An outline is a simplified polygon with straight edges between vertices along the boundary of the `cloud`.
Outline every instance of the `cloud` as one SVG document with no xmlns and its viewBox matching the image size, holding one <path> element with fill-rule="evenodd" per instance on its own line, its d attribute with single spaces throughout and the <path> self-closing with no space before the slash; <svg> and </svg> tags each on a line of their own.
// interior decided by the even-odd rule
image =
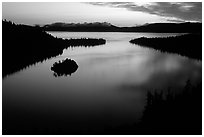
<svg viewBox="0 0 204 137">
<path fill-rule="evenodd" d="M 148 3 L 142 2 L 144 3 L 138 2 L 140 3 L 134 2 L 90 2 L 89 4 L 101 6 L 108 6 L 116 8 L 124 8 L 131 11 L 136 11 L 143 12 L 160 16 L 167 17 L 177 18 L 178 21 L 183 21 L 181 20 L 188 21 L 202 21 L 202 3 L 200 2 L 154 2 Z"/>
<path fill-rule="evenodd" d="M 184 20 L 172 19 L 167 19 L 167 21 L 172 22 L 180 23 L 184 23 L 185 21 Z"/>
</svg>

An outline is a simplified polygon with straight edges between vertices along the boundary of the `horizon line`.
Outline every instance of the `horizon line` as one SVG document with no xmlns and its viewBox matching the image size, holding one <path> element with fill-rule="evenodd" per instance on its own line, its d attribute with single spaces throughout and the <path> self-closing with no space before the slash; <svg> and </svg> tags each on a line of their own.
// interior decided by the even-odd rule
<svg viewBox="0 0 204 137">
<path fill-rule="evenodd" d="M 175 22 L 153 22 L 141 24 L 136 24 L 132 26 L 124 26 L 116 25 L 112 23 L 104 21 L 105 22 L 97 22 L 99 21 L 91 22 L 85 22 L 87 21 L 83 22 L 76 22 L 78 23 L 70 22 L 58 21 L 50 23 L 42 24 L 31 24 L 21 23 L 17 23 L 14 21 L 6 19 L 2 19 L 2 21 L 12 22 L 13 23 L 19 25 L 23 25 L 34 26 L 38 26 L 36 25 L 42 26 L 54 24 L 58 23 L 67 24 L 88 24 L 101 23 L 101 24 L 105 23 L 118 27 L 135 27 L 147 25 L 152 24 L 175 24 L 190 23 L 202 23 L 202 21 L 191 21 Z"/>
</svg>

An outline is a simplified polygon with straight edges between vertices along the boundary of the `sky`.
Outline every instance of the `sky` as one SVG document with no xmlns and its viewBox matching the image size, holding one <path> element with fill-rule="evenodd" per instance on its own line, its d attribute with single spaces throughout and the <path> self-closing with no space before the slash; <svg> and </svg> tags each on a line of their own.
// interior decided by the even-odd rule
<svg viewBox="0 0 204 137">
<path fill-rule="evenodd" d="M 96 22 L 108 22 L 114 25 L 119 26 L 131 26 L 142 25 L 147 23 L 168 22 L 187 22 L 185 21 L 202 22 L 202 2 L 2 2 L 2 19 L 6 19 L 18 23 L 33 25 L 38 24 L 43 25 L 58 22 L 73 23 Z"/>
</svg>

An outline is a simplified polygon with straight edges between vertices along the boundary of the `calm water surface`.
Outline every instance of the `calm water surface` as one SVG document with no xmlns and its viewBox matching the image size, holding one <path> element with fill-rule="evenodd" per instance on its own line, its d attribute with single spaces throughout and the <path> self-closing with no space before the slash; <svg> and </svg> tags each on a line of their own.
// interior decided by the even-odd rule
<svg viewBox="0 0 204 137">
<path fill-rule="evenodd" d="M 32 122 L 37 122 L 42 125 L 49 121 L 53 128 L 61 125 L 70 125 L 74 128 L 88 128 L 90 125 L 96 129 L 101 129 L 106 126 L 117 127 L 123 125 L 133 124 L 138 122 L 141 118 L 146 100 L 146 91 L 154 89 L 166 89 L 169 87 L 177 89 L 183 87 L 187 79 L 196 82 L 201 80 L 201 74 L 202 66 L 201 61 L 194 60 L 174 54 L 162 53 L 152 49 L 141 47 L 137 45 L 130 44 L 128 40 L 142 36 L 151 37 L 159 37 L 176 35 L 180 34 L 165 34 L 143 33 L 109 33 L 93 32 L 89 33 L 57 32 L 48 32 L 54 36 L 64 38 L 79 38 L 83 37 L 94 38 L 103 38 L 107 40 L 105 45 L 86 48 L 82 47 L 69 48 L 65 50 L 62 55 L 47 60 L 41 63 L 38 63 L 8 77 L 3 80 L 3 116 L 7 114 L 5 122 L 10 122 L 16 126 L 22 125 L 21 121 L 27 124 L 28 127 L 32 125 Z M 54 77 L 53 73 L 50 69 L 54 62 L 61 60 L 68 57 L 76 61 L 79 67 L 76 72 L 69 76 Z"/>
</svg>

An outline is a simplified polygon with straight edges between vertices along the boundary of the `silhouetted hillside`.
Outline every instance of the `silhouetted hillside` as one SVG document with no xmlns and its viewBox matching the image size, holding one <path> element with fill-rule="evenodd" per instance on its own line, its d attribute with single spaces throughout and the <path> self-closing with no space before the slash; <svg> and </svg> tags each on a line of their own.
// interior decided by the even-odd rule
<svg viewBox="0 0 204 137">
<path fill-rule="evenodd" d="M 61 121 L 58 119 L 56 120 L 49 116 L 36 117 L 34 113 L 32 117 L 26 116 L 26 112 L 16 116 L 20 119 L 15 118 L 12 113 L 2 114 L 5 121 L 6 118 L 7 123 L 3 122 L 3 126 L 2 135 L 14 135 L 18 134 L 27 135 L 56 135 L 93 135 L 201 135 L 202 133 L 202 85 L 201 83 L 193 85 L 188 81 L 183 89 L 179 91 L 169 90 L 156 90 L 147 92 L 146 98 L 146 102 L 142 117 L 140 123 L 130 124 L 125 124 L 120 126 L 114 127 L 106 125 L 100 129 L 95 129 L 95 125 L 87 123 L 87 127 L 85 129 L 79 125 L 74 124 L 70 124 L 66 122 Z M 21 119 L 27 119 L 22 121 Z"/>
<path fill-rule="evenodd" d="M 45 25 L 43 28 L 44 30 L 49 31 L 71 31 L 76 32 L 74 31 L 79 32 L 111 32 L 119 29 L 119 28 L 109 23 L 103 22 L 105 23 L 94 22 L 96 23 L 82 23 L 84 24 L 76 23 L 78 24 L 70 23 L 62 23 L 58 22 L 60 23 L 54 23 L 49 25 Z"/>
<path fill-rule="evenodd" d="M 124 125 L 120 127 L 112 128 L 106 131 L 106 134 L 121 135 L 202 135 L 202 82 L 194 85 L 189 81 L 187 81 L 185 87 L 179 90 L 174 91 L 174 89 L 169 88 L 166 90 L 151 90 L 147 92 L 146 98 L 146 102 L 142 117 L 139 123 L 132 124 L 128 125 Z"/>
<path fill-rule="evenodd" d="M 2 69 L 3 77 L 7 75 L 17 71 L 27 66 L 40 61 L 62 54 L 63 50 L 64 49 L 71 46 L 92 46 L 96 45 L 105 44 L 106 41 L 103 39 L 70 39 L 70 40 L 59 38 L 55 38 L 51 35 L 47 33 L 41 28 L 36 26 L 36 27 L 29 26 L 25 25 L 17 25 L 11 22 L 3 21 L 2 22 Z"/>
<path fill-rule="evenodd" d="M 148 24 L 136 27 L 128 28 L 126 28 L 130 31 L 141 32 L 149 32 L 166 33 L 201 33 L 202 31 L 202 23 L 191 23 L 187 22 L 189 23 L 160 23 Z"/>
<path fill-rule="evenodd" d="M 141 129 L 147 133 L 145 134 L 166 134 L 164 135 L 177 134 L 190 135 L 197 134 L 201 135 L 202 133 L 202 87 L 201 83 L 197 85 L 193 86 L 190 82 L 191 81 L 187 81 L 186 85 L 181 92 L 176 94 L 175 92 L 168 91 L 166 96 L 162 90 L 159 94 L 158 90 L 156 93 L 148 92 L 147 97 L 147 101 L 141 122 Z"/>
<path fill-rule="evenodd" d="M 192 58 L 198 59 L 202 60 L 202 35 L 200 34 L 187 34 L 185 35 L 177 36 L 173 37 L 159 38 L 149 38 L 143 37 L 131 40 L 130 39 L 130 43 L 142 45 L 141 46 L 149 47 L 163 51 L 165 51 L 175 53 Z"/>
<path fill-rule="evenodd" d="M 62 23 L 58 22 L 60 23 L 55 23 L 46 25 L 42 28 L 47 31 L 67 31 L 86 32 L 147 32 L 166 33 L 197 33 L 202 31 L 202 23 L 160 23 L 148 24 L 140 26 L 130 27 L 118 27 L 106 22 L 102 23 L 97 22 L 93 23 L 73 24 L 75 23 Z"/>
</svg>

